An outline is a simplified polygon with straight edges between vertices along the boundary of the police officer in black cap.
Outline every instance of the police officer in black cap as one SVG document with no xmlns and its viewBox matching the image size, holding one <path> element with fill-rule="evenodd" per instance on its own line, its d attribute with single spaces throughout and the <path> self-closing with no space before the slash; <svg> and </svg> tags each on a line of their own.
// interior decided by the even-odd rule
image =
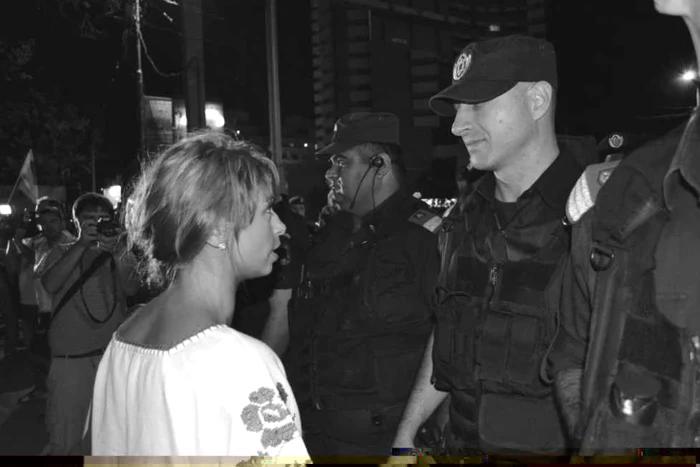
<svg viewBox="0 0 700 467">
<path fill-rule="evenodd" d="M 337 120 L 331 144 L 320 150 L 318 155 L 329 156 L 331 165 L 326 174 L 333 198 L 342 212 L 331 217 L 308 254 L 303 281 L 290 317 L 290 350 L 285 359 L 290 380 L 302 413 L 305 441 L 311 455 L 361 454 L 387 456 L 391 453 L 391 442 L 421 360 L 432 327 L 431 310 L 439 264 L 436 234 L 442 219 L 402 189 L 405 169 L 399 144 L 399 122 L 395 115 L 387 113 L 351 113 Z"/>
<path fill-rule="evenodd" d="M 554 129 L 554 111 L 557 82 L 555 54 L 551 43 L 527 36 L 510 36 L 469 44 L 453 63 L 453 84 L 433 97 L 428 104 L 438 115 L 453 117 L 452 132 L 468 147 L 471 168 L 486 172 L 469 194 L 444 222 L 441 239 L 442 265 L 434 335 L 396 438 L 396 447 L 411 447 L 417 429 L 450 393 L 450 419 L 445 435 L 448 454 L 491 454 L 516 458 L 521 455 L 561 453 L 565 447 L 565 435 L 549 382 L 541 378 L 541 365 L 556 334 L 556 300 L 549 299 L 558 292 L 558 271 L 569 247 L 569 234 L 561 222 L 568 194 L 581 172 L 572 154 L 559 149 Z"/>
<path fill-rule="evenodd" d="M 582 455 L 627 455 L 638 458 L 639 447 L 652 448 L 652 452 L 674 452 L 670 448 L 700 448 L 700 283 L 700 106 L 696 106 L 687 122 L 663 136 L 636 149 L 623 159 L 588 166 L 572 192 L 566 209 L 574 241 L 563 283 L 561 306 L 561 329 L 549 361 L 569 428 L 580 441 Z M 682 17 L 694 42 L 696 58 L 700 59 L 700 3 L 696 0 L 654 0 L 654 6 L 659 13 Z"/>
</svg>

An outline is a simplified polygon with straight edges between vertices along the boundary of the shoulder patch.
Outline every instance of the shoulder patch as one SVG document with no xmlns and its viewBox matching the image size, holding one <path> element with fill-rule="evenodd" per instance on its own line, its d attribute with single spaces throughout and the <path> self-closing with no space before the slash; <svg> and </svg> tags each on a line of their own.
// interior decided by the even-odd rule
<svg viewBox="0 0 700 467">
<path fill-rule="evenodd" d="M 409 217 L 409 221 L 424 228 L 432 233 L 435 233 L 442 223 L 442 219 L 436 214 L 424 209 L 418 209 Z"/>
<path fill-rule="evenodd" d="M 566 207 L 566 216 L 570 224 L 577 223 L 585 213 L 594 206 L 598 194 L 603 185 L 605 184 L 615 169 L 619 164 L 621 160 L 616 160 L 588 166 L 578 180 L 569 196 Z"/>
</svg>

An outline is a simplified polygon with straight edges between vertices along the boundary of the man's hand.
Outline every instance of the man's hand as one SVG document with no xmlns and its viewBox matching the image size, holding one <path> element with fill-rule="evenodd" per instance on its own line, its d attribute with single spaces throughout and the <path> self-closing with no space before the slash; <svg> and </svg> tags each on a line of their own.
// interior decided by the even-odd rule
<svg viewBox="0 0 700 467">
<path fill-rule="evenodd" d="M 117 229 L 116 234 L 112 236 L 107 236 L 100 234 L 97 235 L 98 241 L 98 245 L 100 249 L 113 253 L 125 247 L 125 240 L 122 234 L 122 229 Z"/>
<path fill-rule="evenodd" d="M 87 219 L 81 223 L 80 228 L 80 233 L 78 238 L 77 243 L 84 247 L 87 247 L 98 242 L 99 238 L 97 231 L 97 223 L 91 219 Z"/>
<path fill-rule="evenodd" d="M 22 216 L 22 220 L 20 224 L 15 231 L 14 240 L 21 241 L 25 236 L 27 231 L 27 227 L 31 222 L 31 214 L 25 210 Z"/>
</svg>

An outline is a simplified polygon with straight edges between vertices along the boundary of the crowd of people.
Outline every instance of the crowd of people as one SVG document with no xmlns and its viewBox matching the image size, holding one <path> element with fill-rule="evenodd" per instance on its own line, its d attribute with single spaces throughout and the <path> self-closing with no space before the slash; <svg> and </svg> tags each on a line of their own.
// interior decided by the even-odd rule
<svg viewBox="0 0 700 467">
<path fill-rule="evenodd" d="M 361 454 L 383 462 L 392 455 L 490 456 L 501 462 L 560 461 L 574 454 L 635 454 L 639 448 L 700 447 L 700 331 L 698 281 L 700 233 L 700 130 L 695 109 L 687 124 L 625 156 L 583 168 L 557 141 L 555 130 L 557 71 L 554 47 L 544 39 L 515 35 L 468 44 L 454 61 L 451 84 L 428 101 L 434 113 L 452 119 L 452 133 L 466 146 L 470 157 L 466 175 L 461 172 L 459 204 L 441 216 L 408 191 L 397 116 L 382 112 L 349 113 L 336 121 L 332 142 L 317 153 L 328 160 L 328 204 L 315 224 L 306 221 L 302 198 L 277 197 L 278 171 L 260 148 L 213 131 L 190 135 L 154 158 L 141 172 L 119 223 L 109 200 L 92 192 L 77 199 L 71 208 L 75 235 L 67 231 L 61 203 L 41 198 L 32 215 L 41 230 L 29 237 L 24 222 L 10 240 L 0 283 L 5 291 L 18 284 L 17 301 L 3 307 L 8 331 L 6 358 L 13 358 L 19 322 L 26 345 L 37 349 L 36 389 L 29 397 L 46 397 L 50 454 L 91 454 L 99 456 L 232 456 L 273 458 L 282 463 L 321 461 Z M 658 12 L 683 17 L 700 56 L 700 4 L 692 0 L 655 0 Z M 131 298 L 146 286 L 150 293 L 135 307 Z"/>
</svg>

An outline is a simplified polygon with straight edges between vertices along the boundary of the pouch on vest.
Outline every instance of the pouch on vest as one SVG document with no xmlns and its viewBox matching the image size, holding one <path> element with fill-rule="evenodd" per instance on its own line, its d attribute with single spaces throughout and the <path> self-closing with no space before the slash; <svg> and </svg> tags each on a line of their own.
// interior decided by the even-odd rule
<svg viewBox="0 0 700 467">
<path fill-rule="evenodd" d="M 549 343 L 544 341 L 543 319 L 537 317 L 517 314 L 510 312 L 489 311 L 484 318 L 477 346 L 478 377 L 484 384 L 484 390 L 491 392 L 504 392 L 509 393 L 514 390 L 522 395 L 544 396 L 552 392 L 540 381 L 540 368 L 542 359 Z"/>
<path fill-rule="evenodd" d="M 473 299 L 467 294 L 459 292 L 446 294 L 440 301 L 435 312 L 437 320 L 434 339 L 433 358 L 435 381 L 435 387 L 440 390 L 462 389 L 473 385 L 474 339 L 474 331 L 476 324 L 476 317 L 473 307 Z"/>
<path fill-rule="evenodd" d="M 482 448 L 489 451 L 489 447 L 532 453 L 549 454 L 563 453 L 566 447 L 563 426 L 555 404 L 553 398 L 539 399 L 509 395 L 493 394 L 483 394 L 479 405 L 479 432 Z"/>
</svg>

